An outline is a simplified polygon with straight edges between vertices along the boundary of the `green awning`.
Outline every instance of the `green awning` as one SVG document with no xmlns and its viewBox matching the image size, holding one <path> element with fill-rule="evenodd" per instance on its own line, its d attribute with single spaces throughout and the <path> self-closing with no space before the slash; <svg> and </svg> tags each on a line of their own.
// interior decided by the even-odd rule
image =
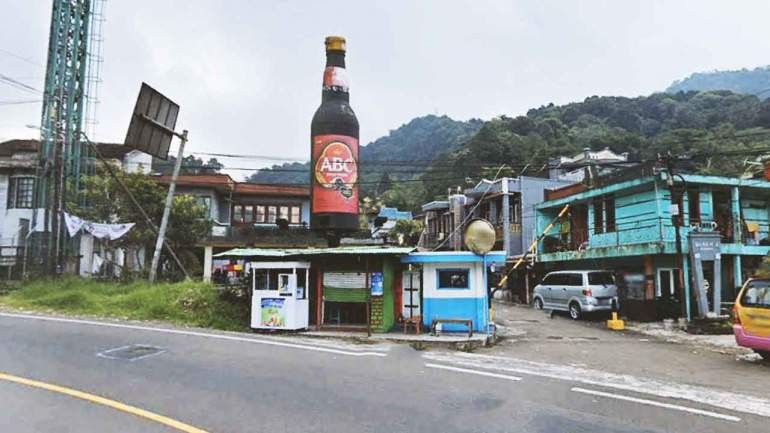
<svg viewBox="0 0 770 433">
<path fill-rule="evenodd" d="M 362 246 L 343 246 L 339 247 L 315 248 L 238 248 L 215 254 L 214 257 L 275 258 L 326 255 L 403 255 L 408 254 L 417 248 L 411 247 Z"/>
</svg>

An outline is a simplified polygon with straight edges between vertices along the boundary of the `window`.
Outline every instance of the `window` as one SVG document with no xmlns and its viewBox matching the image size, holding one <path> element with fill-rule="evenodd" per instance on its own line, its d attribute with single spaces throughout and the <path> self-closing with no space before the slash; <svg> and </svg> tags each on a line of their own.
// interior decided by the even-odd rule
<svg viewBox="0 0 770 433">
<path fill-rule="evenodd" d="M 437 269 L 438 289 L 469 289 L 469 269 Z"/>
<path fill-rule="evenodd" d="M 604 218 L 603 205 L 604 203 L 602 199 L 593 202 L 594 234 L 604 233 Z"/>
<path fill-rule="evenodd" d="M 234 206 L 233 207 L 232 218 L 232 222 L 235 223 L 242 223 L 243 221 L 243 207 L 240 205 L 236 205 Z"/>
<path fill-rule="evenodd" d="M 287 221 L 289 220 L 289 206 L 280 206 L 279 209 L 278 219 L 283 219 Z"/>
<path fill-rule="evenodd" d="M 299 224 L 301 221 L 301 210 L 299 206 L 292 206 L 291 208 L 290 221 L 291 224 Z"/>
<path fill-rule="evenodd" d="M 255 222 L 258 223 L 264 223 L 266 220 L 266 210 L 264 205 L 259 205 L 255 206 Z"/>
<path fill-rule="evenodd" d="M 8 208 L 33 208 L 33 203 L 35 181 L 35 177 L 10 177 L 8 196 Z"/>
<path fill-rule="evenodd" d="M 252 223 L 254 220 L 254 207 L 252 206 L 244 206 L 244 222 L 248 223 Z"/>
<path fill-rule="evenodd" d="M 199 196 L 195 196 L 196 203 L 198 206 L 203 208 L 206 216 L 210 216 L 211 202 L 211 197 L 209 196 L 197 195 Z"/>
<path fill-rule="evenodd" d="M 268 206 L 267 221 L 269 223 L 274 223 L 276 222 L 277 214 L 277 207 L 275 206 Z"/>
<path fill-rule="evenodd" d="M 571 286 L 583 286 L 583 275 L 578 273 L 570 273 L 568 274 L 563 274 L 564 280 L 564 285 Z"/>
<path fill-rule="evenodd" d="M 559 275 L 555 274 L 549 274 L 542 280 L 541 284 L 547 286 L 556 284 L 557 276 Z"/>
<path fill-rule="evenodd" d="M 604 201 L 605 213 L 605 231 L 609 233 L 610 232 L 615 232 L 616 228 L 615 213 L 615 201 L 614 196 L 607 196 Z"/>
<path fill-rule="evenodd" d="M 689 219 L 690 223 L 694 223 L 699 222 L 701 218 L 700 207 L 700 195 L 699 190 L 688 190 L 687 194 L 688 196 L 688 211 Z"/>
<path fill-rule="evenodd" d="M 609 272 L 590 272 L 588 275 L 588 281 L 589 285 L 611 285 L 615 284 L 615 282 L 613 274 Z"/>
<path fill-rule="evenodd" d="M 756 280 L 751 282 L 742 295 L 740 302 L 742 306 L 757 308 L 770 308 L 770 281 L 764 280 Z"/>
<path fill-rule="evenodd" d="M 615 201 L 613 196 L 609 195 L 608 196 L 598 197 L 593 203 L 594 227 L 594 234 L 614 232 L 616 230 L 615 223 Z"/>
</svg>

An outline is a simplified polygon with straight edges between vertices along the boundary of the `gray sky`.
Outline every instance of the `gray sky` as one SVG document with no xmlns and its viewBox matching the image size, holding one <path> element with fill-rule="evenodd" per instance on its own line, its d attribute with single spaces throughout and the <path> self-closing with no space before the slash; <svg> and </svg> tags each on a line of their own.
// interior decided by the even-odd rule
<svg viewBox="0 0 770 433">
<path fill-rule="evenodd" d="M 457 119 L 523 114 L 532 107 L 578 101 L 592 95 L 640 96 L 664 89 L 674 80 L 701 70 L 748 68 L 770 64 L 769 2 L 765 1 L 449 1 L 383 1 L 109 0 L 106 4 L 104 59 L 96 139 L 122 142 L 140 82 L 145 80 L 182 106 L 178 126 L 190 130 L 190 149 L 194 151 L 271 155 L 289 158 L 306 158 L 309 154 L 309 123 L 320 100 L 324 35 L 339 34 L 348 38 L 348 67 L 351 80 L 351 101 L 361 124 L 361 143 L 368 143 L 415 117 L 427 114 L 446 114 Z M 51 0 L 4 0 L 0 24 L 0 73 L 42 90 L 50 17 Z M 38 135 L 24 125 L 40 123 L 40 104 L 0 105 L 0 140 Z M 0 101 L 35 98 L 0 82 Z M 229 166 L 263 166 L 266 162 L 223 161 Z M 30 59 L 21 61 L 5 51 Z"/>
</svg>

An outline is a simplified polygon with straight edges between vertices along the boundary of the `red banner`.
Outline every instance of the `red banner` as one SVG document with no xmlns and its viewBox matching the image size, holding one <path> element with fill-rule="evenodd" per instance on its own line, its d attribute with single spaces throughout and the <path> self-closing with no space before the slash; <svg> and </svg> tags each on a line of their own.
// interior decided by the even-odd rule
<svg viewBox="0 0 770 433">
<path fill-rule="evenodd" d="M 331 135 L 320 135 L 313 138 L 312 152 L 313 170 L 312 194 L 311 213 L 358 213 L 358 139 L 348 136 L 329 134 Z"/>
</svg>

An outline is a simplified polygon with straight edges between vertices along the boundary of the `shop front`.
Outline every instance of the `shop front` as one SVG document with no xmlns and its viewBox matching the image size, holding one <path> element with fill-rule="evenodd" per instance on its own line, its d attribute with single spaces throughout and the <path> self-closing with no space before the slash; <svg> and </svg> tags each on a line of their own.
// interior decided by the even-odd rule
<svg viewBox="0 0 770 433">
<path fill-rule="evenodd" d="M 369 332 L 387 332 L 396 324 L 403 311 L 402 274 L 401 256 L 408 254 L 414 248 L 371 246 L 351 247 L 291 249 L 235 249 L 216 255 L 220 258 L 243 259 L 246 263 L 244 272 L 250 277 L 252 294 L 251 327 L 255 329 L 283 329 L 294 330 L 312 328 L 319 330 L 339 330 Z M 410 299 L 409 308 L 414 309 L 415 302 Z"/>
</svg>

